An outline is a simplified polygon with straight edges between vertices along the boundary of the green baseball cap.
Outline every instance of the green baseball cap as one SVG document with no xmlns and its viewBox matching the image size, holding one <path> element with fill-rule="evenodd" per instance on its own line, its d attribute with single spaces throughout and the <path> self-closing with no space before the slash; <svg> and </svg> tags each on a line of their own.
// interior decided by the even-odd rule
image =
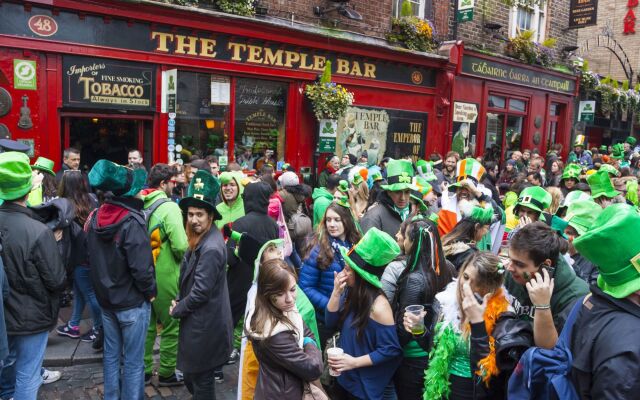
<svg viewBox="0 0 640 400">
<path fill-rule="evenodd" d="M 32 187 L 32 171 L 29 162 L 29 157 L 25 154 L 21 152 L 10 151 L 8 152 L 0 153 L 0 200 L 4 200 L 9 201 L 19 199 L 23 197 L 31 191 Z"/>
<path fill-rule="evenodd" d="M 144 186 L 147 176 L 146 171 L 142 168 L 132 169 L 115 163 L 105 159 L 101 159 L 93 166 L 88 175 L 89 183 L 94 188 L 104 191 L 111 191 L 115 196 L 130 197 L 137 195 Z"/>
<path fill-rule="evenodd" d="M 515 215 L 518 215 L 519 207 L 526 207 L 541 213 L 550 206 L 553 197 L 544 189 L 538 186 L 526 187 L 522 192 L 521 192 L 513 211 Z"/>
<path fill-rule="evenodd" d="M 586 177 L 586 179 L 591 189 L 591 197 L 595 199 L 602 196 L 609 198 L 613 198 L 619 195 L 621 193 L 614 189 L 610 178 L 608 172 L 601 170 L 599 171 Z"/>
<path fill-rule="evenodd" d="M 32 165 L 32 169 L 37 169 L 41 171 L 45 172 L 53 176 L 55 176 L 55 172 L 53 170 L 54 165 L 54 161 L 51 160 L 44 157 L 38 157 L 38 158 L 34 164 Z"/>
<path fill-rule="evenodd" d="M 346 263 L 363 279 L 372 285 L 378 288 L 382 288 L 380 280 L 386 266 L 398 256 L 401 252 L 399 246 L 391 236 L 375 227 L 371 227 L 366 233 L 359 242 L 350 249 L 340 247 L 340 251 Z"/>
<path fill-rule="evenodd" d="M 640 241 L 636 240 L 640 227 L 640 215 L 635 207 L 625 204 L 613 204 L 604 209 L 593 224 L 593 228 L 574 240 L 573 244 L 580 254 L 597 266 L 599 273 L 597 284 L 604 292 L 616 298 L 624 298 L 640 289 Z"/>
<path fill-rule="evenodd" d="M 387 185 L 381 185 L 381 189 L 388 191 L 400 191 L 408 189 L 413 189 L 412 183 L 412 179 L 414 175 L 413 165 L 412 165 L 411 161 L 390 159 L 387 165 Z"/>
<path fill-rule="evenodd" d="M 600 215 L 603 210 L 602 207 L 591 200 L 578 200 L 573 202 L 568 206 L 566 215 L 565 215 L 564 219 L 568 224 L 576 230 L 579 235 L 584 235 L 593 225 L 598 216 Z"/>
</svg>

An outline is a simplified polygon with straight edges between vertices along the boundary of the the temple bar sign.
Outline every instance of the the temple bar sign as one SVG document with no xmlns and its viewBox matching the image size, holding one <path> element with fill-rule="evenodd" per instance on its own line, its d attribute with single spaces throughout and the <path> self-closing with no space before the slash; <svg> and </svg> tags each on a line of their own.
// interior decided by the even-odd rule
<svg viewBox="0 0 640 400">
<path fill-rule="evenodd" d="M 541 72 L 530 70 L 493 61 L 487 60 L 472 56 L 464 56 L 462 66 L 462 71 L 467 74 L 488 79 L 509 83 L 517 84 L 540 89 L 569 94 L 573 94 L 576 86 L 575 80 L 561 77 Z"/>
</svg>

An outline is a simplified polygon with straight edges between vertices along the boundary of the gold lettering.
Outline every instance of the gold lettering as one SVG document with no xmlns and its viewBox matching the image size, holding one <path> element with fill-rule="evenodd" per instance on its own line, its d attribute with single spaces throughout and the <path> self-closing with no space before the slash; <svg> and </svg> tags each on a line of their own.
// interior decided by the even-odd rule
<svg viewBox="0 0 640 400">
<path fill-rule="evenodd" d="M 376 77 L 376 65 L 369 63 L 364 63 L 365 70 L 364 75 L 364 77 L 369 78 L 375 79 Z"/>
<path fill-rule="evenodd" d="M 279 66 L 283 66 L 283 50 L 279 49 L 274 52 L 272 49 L 267 47 L 268 48 L 264 48 L 264 64 L 271 65 Z"/>
<path fill-rule="evenodd" d="M 244 51 L 246 50 L 246 45 L 238 43 L 233 42 L 229 42 L 227 48 L 233 52 L 233 54 L 231 58 L 232 61 L 241 61 L 240 52 L 241 50 Z"/>
<path fill-rule="evenodd" d="M 300 61 L 300 57 L 299 53 L 291 51 L 285 51 L 285 66 L 291 68 L 293 67 L 293 63 L 296 63 Z"/>
<path fill-rule="evenodd" d="M 90 88 L 90 84 L 96 79 L 88 77 L 83 77 L 83 76 L 79 78 L 78 82 L 84 84 L 83 99 L 88 99 L 90 98 L 90 94 L 89 90 Z"/>
<path fill-rule="evenodd" d="M 350 71 L 349 70 L 349 61 L 344 59 L 338 58 L 337 59 L 337 65 L 336 74 L 341 74 L 348 75 Z"/>
<path fill-rule="evenodd" d="M 301 59 L 299 67 L 301 69 L 307 70 L 311 70 L 313 69 L 313 65 L 311 64 L 307 64 L 308 55 L 305 53 L 300 53 Z"/>
<path fill-rule="evenodd" d="M 320 72 L 324 70 L 325 62 L 326 62 L 326 58 L 323 56 L 314 55 L 314 64 L 313 69 Z"/>
<path fill-rule="evenodd" d="M 176 43 L 175 54 L 180 54 L 197 55 L 196 47 L 198 39 L 196 36 L 175 35 Z M 185 39 L 188 40 L 188 43 L 185 43 Z M 185 51 L 185 48 L 189 50 Z"/>
<path fill-rule="evenodd" d="M 261 56 L 262 48 L 263 47 L 253 45 L 249 45 L 247 46 L 248 50 L 247 62 L 254 63 L 263 63 L 263 60 Z"/>
<path fill-rule="evenodd" d="M 355 76 L 353 75 L 360 77 L 362 76 L 361 69 L 358 61 L 353 61 L 352 69 L 351 70 L 350 75 Z"/>
<path fill-rule="evenodd" d="M 158 45 L 155 51 L 169 52 L 169 50 L 167 46 L 167 42 L 169 41 L 173 41 L 173 34 L 164 33 L 160 32 L 152 32 L 151 37 L 152 40 L 158 38 Z"/>
<path fill-rule="evenodd" d="M 216 41 L 215 39 L 200 38 L 201 45 L 200 50 L 200 56 L 205 57 L 215 58 L 217 54 L 216 50 L 215 52 Z"/>
</svg>

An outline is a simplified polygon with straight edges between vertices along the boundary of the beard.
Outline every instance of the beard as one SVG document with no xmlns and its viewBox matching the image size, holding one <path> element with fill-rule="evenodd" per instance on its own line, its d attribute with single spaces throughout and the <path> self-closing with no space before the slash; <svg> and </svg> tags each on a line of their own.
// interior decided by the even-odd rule
<svg viewBox="0 0 640 400">
<path fill-rule="evenodd" d="M 462 199 L 458 201 L 458 209 L 459 213 L 463 218 L 470 215 L 472 211 L 474 206 L 479 206 L 479 201 L 475 199 L 472 200 Z"/>
</svg>

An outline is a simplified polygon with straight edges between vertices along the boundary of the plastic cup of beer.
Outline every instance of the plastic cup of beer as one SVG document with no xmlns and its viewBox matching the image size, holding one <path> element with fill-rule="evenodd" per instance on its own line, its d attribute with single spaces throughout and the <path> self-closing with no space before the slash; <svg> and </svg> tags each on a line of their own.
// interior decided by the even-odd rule
<svg viewBox="0 0 640 400">
<path fill-rule="evenodd" d="M 423 319 L 424 307 L 423 305 L 410 305 L 405 308 L 405 311 L 413 316 L 415 316 L 414 320 L 416 320 L 411 327 L 411 333 L 414 335 L 419 336 L 424 334 L 426 329 L 424 323 Z"/>
<path fill-rule="evenodd" d="M 331 347 L 327 349 L 327 355 L 329 359 L 336 358 L 343 355 L 345 351 L 341 348 L 337 347 Z M 336 377 L 341 375 L 341 371 L 337 371 L 332 368 L 329 369 L 329 374 L 332 376 Z"/>
</svg>

